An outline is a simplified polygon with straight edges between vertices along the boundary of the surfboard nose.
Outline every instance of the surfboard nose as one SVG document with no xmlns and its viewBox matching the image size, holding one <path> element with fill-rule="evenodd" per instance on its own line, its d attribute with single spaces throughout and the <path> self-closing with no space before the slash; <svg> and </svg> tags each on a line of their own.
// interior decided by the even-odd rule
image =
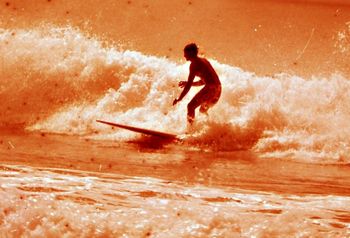
<svg viewBox="0 0 350 238">
<path fill-rule="evenodd" d="M 126 125 L 121 124 L 102 120 L 96 120 L 96 122 L 97 122 L 108 125 L 117 127 L 131 131 L 147 135 L 160 137 L 166 139 L 176 140 L 180 140 L 177 135 L 164 132 L 157 131 L 148 129 L 142 128 Z"/>
</svg>

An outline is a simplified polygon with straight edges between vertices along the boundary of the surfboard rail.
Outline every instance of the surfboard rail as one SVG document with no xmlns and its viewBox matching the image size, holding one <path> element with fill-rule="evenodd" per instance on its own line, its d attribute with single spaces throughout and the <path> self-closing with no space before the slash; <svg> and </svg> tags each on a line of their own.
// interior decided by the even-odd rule
<svg viewBox="0 0 350 238">
<path fill-rule="evenodd" d="M 155 136 L 167 139 L 177 140 L 179 139 L 176 135 L 164 132 L 157 131 L 148 129 L 142 128 L 126 125 L 120 124 L 118 123 L 101 120 L 96 120 L 96 122 L 97 122 L 108 125 L 121 128 L 135 132 L 148 135 Z"/>
</svg>

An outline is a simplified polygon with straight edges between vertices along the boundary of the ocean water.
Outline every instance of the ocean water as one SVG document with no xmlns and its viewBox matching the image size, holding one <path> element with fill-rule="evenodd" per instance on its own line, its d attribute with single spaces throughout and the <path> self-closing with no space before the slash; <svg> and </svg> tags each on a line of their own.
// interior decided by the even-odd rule
<svg viewBox="0 0 350 238">
<path fill-rule="evenodd" d="M 110 44 L 73 26 L 59 27 L 48 23 L 30 28 L 0 28 L 0 101 L 1 128 L 20 128 L 25 130 L 18 135 L 7 132 L 1 134 L 0 237 L 350 237 L 349 163 L 350 141 L 350 81 L 344 74 L 335 72 L 328 76 L 304 77 L 285 73 L 263 76 L 209 58 L 222 82 L 223 90 L 219 103 L 209 111 L 209 117 L 197 114 L 196 123 L 183 142 L 176 144 L 165 144 L 157 148 L 148 148 L 154 141 L 145 139 L 142 135 L 96 123 L 96 119 L 100 119 L 182 135 L 188 133 L 186 122 L 186 105 L 197 89 L 192 90 L 180 104 L 172 107 L 172 102 L 181 92 L 176 84 L 187 78 L 189 64 L 124 48 L 116 44 Z M 338 34 L 335 45 L 341 54 L 348 54 L 349 30 L 345 29 Z M 116 165 L 112 164 L 113 154 L 126 163 Z M 292 169 L 310 166 L 311 170 L 303 173 Z M 266 163 L 279 172 L 267 174 Z M 145 171 L 155 167 L 165 170 L 156 173 Z M 256 176 L 249 172 L 254 166 L 258 168 Z M 245 153 L 254 154 L 251 160 Z M 144 139 L 148 145 L 140 144 Z"/>
<path fill-rule="evenodd" d="M 171 102 L 181 92 L 177 85 L 180 80 L 186 79 L 188 71 L 188 63 L 180 64 L 166 59 L 143 54 L 138 52 L 103 46 L 102 42 L 70 27 L 64 28 L 53 28 L 49 27 L 30 30 L 1 30 L 1 51 L 3 57 L 1 77 L 3 82 L 1 88 L 1 101 L 2 123 L 23 124 L 28 130 L 86 136 L 98 139 L 128 140 L 141 135 L 122 131 L 115 131 L 110 127 L 96 123 L 95 119 L 101 119 L 178 134 L 186 134 L 186 104 L 199 89 L 193 89 L 179 106 L 173 107 Z M 242 148 L 252 149 L 263 157 L 283 158 L 307 162 L 344 164 L 349 163 L 349 139 L 350 132 L 348 126 L 350 107 L 346 102 L 350 100 L 350 80 L 339 74 L 334 74 L 328 78 L 314 77 L 308 79 L 286 74 L 278 74 L 271 77 L 262 77 L 235 67 L 211 60 L 222 81 L 223 89 L 221 100 L 210 112 L 209 118 L 198 114 L 193 136 L 188 139 L 189 143 L 195 144 L 217 150 L 233 151 Z"/>
<path fill-rule="evenodd" d="M 149 177 L 121 176 L 114 174 L 97 174 L 89 172 L 53 169 L 36 169 L 20 166 L 4 166 L 1 171 L 1 237 L 8 237 L 282 237 L 349 237 L 349 209 L 350 201 L 348 197 L 332 195 L 281 195 L 272 193 L 254 192 L 232 188 L 220 188 L 208 186 L 178 183 Z"/>
</svg>

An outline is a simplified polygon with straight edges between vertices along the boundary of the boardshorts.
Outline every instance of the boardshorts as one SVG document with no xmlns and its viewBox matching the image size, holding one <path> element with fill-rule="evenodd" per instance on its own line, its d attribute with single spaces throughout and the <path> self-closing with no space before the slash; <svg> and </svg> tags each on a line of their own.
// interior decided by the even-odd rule
<svg viewBox="0 0 350 238">
<path fill-rule="evenodd" d="M 205 113 L 207 113 L 208 109 L 213 106 L 217 103 L 221 95 L 221 84 L 217 85 L 208 85 L 201 89 L 194 97 L 190 102 L 188 105 L 188 116 L 192 118 L 194 118 L 194 111 L 199 105 L 200 107 L 200 112 Z"/>
</svg>

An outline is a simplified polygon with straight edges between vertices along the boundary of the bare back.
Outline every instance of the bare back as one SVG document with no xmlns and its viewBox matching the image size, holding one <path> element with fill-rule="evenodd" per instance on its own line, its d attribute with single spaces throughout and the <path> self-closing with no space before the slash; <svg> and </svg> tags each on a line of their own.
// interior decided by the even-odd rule
<svg viewBox="0 0 350 238">
<path fill-rule="evenodd" d="M 219 78 L 217 74 L 212 66 L 209 61 L 204 58 L 197 57 L 191 64 L 190 67 L 190 71 L 196 76 L 200 77 L 204 82 L 206 86 L 213 85 L 219 85 L 221 84 Z"/>
</svg>

